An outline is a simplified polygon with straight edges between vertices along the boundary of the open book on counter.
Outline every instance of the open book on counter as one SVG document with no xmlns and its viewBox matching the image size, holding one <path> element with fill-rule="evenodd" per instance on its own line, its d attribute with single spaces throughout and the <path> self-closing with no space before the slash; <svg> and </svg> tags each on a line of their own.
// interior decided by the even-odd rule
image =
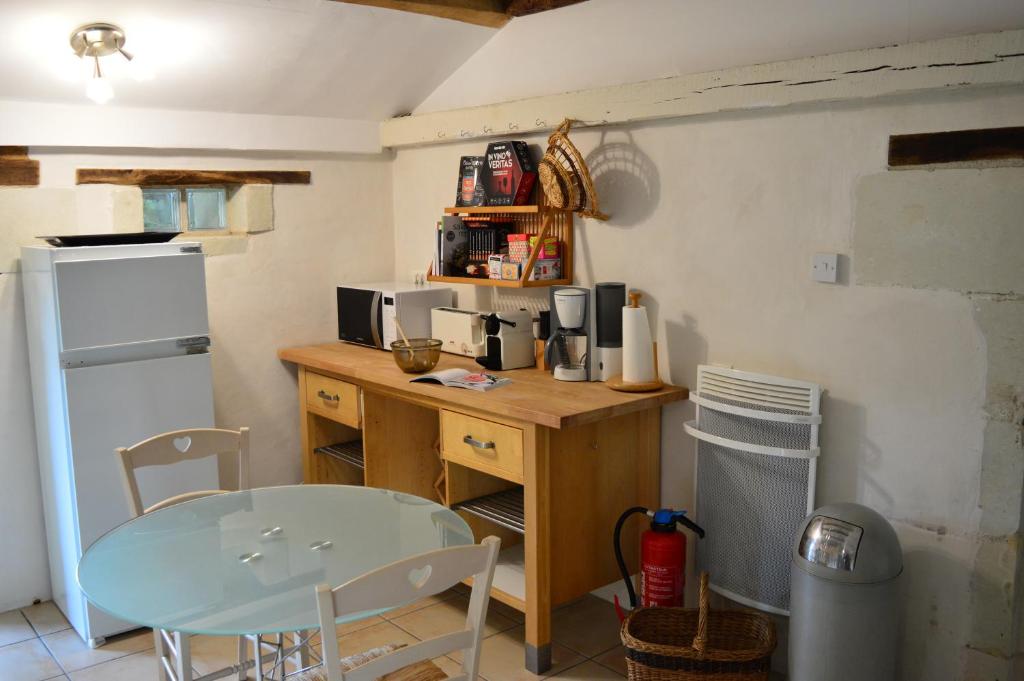
<svg viewBox="0 0 1024 681">
<path fill-rule="evenodd" d="M 476 373 L 460 368 L 452 368 L 429 373 L 413 378 L 409 382 L 428 383 L 433 383 L 451 387 L 462 388 L 479 391 L 487 391 L 511 383 L 511 379 L 503 378 L 487 373 Z"/>
</svg>

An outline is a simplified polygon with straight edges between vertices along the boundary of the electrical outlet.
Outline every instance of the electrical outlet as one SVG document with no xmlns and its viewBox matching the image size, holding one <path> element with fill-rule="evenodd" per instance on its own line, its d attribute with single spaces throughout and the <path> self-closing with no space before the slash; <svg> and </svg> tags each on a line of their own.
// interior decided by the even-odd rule
<svg viewBox="0 0 1024 681">
<path fill-rule="evenodd" d="M 411 271 L 410 274 L 410 280 L 417 286 L 422 286 L 426 284 L 425 277 L 425 273 L 418 271 Z"/>
<path fill-rule="evenodd" d="M 837 279 L 837 273 L 838 255 L 834 253 L 815 253 L 812 259 L 812 280 L 825 283 L 836 283 Z"/>
</svg>

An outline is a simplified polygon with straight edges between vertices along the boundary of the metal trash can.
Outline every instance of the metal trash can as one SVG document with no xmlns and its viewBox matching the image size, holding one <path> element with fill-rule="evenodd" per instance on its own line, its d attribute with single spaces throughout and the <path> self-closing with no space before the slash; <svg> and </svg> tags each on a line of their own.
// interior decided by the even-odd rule
<svg viewBox="0 0 1024 681">
<path fill-rule="evenodd" d="M 844 503 L 825 506 L 816 510 L 801 523 L 792 555 L 789 643 L 789 681 L 890 681 L 895 680 L 899 622 L 899 579 L 903 568 L 902 551 L 895 531 L 879 513 L 859 504 Z"/>
</svg>

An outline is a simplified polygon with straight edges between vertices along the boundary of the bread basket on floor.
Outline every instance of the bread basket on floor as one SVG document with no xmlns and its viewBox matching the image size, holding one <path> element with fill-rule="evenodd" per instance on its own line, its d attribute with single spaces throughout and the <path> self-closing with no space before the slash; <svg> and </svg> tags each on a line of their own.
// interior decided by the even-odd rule
<svg viewBox="0 0 1024 681">
<path fill-rule="evenodd" d="M 776 646 L 776 635 L 773 623 L 767 615 L 747 610 L 709 612 L 708 574 L 702 573 L 700 585 L 699 609 L 671 608 L 652 608 L 636 609 L 623 622 L 620 633 L 626 652 L 628 679 L 632 681 L 689 681 L 694 680 L 741 681 L 765 680 L 769 678 L 771 656 Z"/>
</svg>

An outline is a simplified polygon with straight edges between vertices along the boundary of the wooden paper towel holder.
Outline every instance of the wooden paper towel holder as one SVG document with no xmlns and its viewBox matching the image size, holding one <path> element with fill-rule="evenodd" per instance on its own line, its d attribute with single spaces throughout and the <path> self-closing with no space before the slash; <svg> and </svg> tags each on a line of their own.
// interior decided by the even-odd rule
<svg viewBox="0 0 1024 681">
<path fill-rule="evenodd" d="M 647 392 L 659 390 L 664 387 L 664 383 L 658 378 L 652 381 L 644 382 L 625 382 L 621 374 L 612 377 L 606 381 L 606 385 L 613 390 L 625 392 Z M 654 376 L 659 377 L 658 365 L 657 342 L 652 343 L 653 349 Z"/>
</svg>

